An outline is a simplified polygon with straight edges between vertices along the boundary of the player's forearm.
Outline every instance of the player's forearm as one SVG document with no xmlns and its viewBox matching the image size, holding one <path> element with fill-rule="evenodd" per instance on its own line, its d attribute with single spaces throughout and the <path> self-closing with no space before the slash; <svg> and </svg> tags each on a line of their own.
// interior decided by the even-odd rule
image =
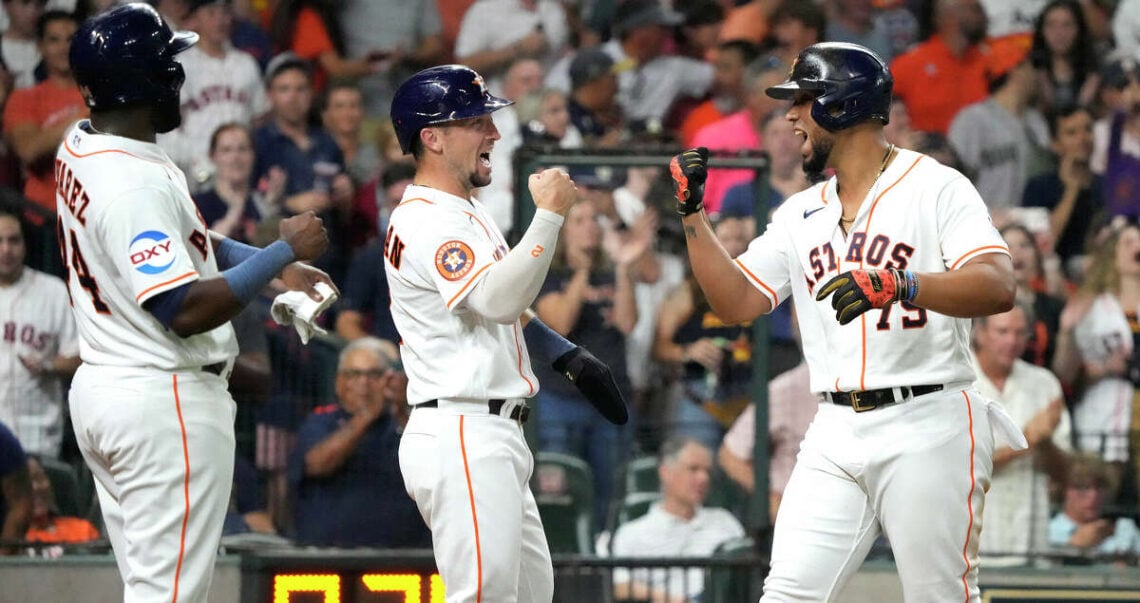
<svg viewBox="0 0 1140 603">
<path fill-rule="evenodd" d="M 943 273 L 923 273 L 918 275 L 918 293 L 912 303 L 916 305 L 945 315 L 962 318 L 970 318 L 1007 312 L 1013 306 L 1016 287 L 1010 259 L 1007 255 L 994 253 L 975 258 L 959 269 Z"/>
<path fill-rule="evenodd" d="M 722 444 L 718 452 L 718 460 L 720 465 L 727 475 L 749 493 L 753 492 L 755 488 L 753 466 L 749 461 L 740 458 L 731 452 Z"/>
<path fill-rule="evenodd" d="M 501 324 L 512 324 L 534 301 L 546 277 L 557 242 L 558 235 L 564 220 L 562 216 L 550 211 L 538 209 L 521 241 L 501 260 L 489 266 L 465 300 L 467 307 L 484 317 Z"/>
<path fill-rule="evenodd" d="M 772 310 L 771 302 L 765 297 L 758 294 L 716 238 L 706 215 L 703 211 L 682 218 L 692 271 L 713 310 L 721 320 L 728 324 L 737 324 L 750 321 Z M 757 298 L 754 303 L 743 303 Z"/>
<path fill-rule="evenodd" d="M 176 315 L 168 327 L 180 337 L 188 337 L 214 329 L 230 321 L 241 312 L 243 306 L 235 296 L 227 282 L 221 277 L 197 280 L 190 285 Z"/>
</svg>

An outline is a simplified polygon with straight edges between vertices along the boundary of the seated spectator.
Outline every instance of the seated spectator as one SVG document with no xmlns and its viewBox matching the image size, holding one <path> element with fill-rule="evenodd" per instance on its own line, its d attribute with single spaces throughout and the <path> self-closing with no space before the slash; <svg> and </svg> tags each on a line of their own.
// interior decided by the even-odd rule
<svg viewBox="0 0 1140 603">
<path fill-rule="evenodd" d="M 24 196 L 54 216 L 56 205 L 55 155 L 65 131 L 77 120 L 88 114 L 84 99 L 72 76 L 68 56 L 71 38 L 79 25 L 70 13 L 53 10 L 44 13 L 35 29 L 37 45 L 47 72 L 47 77 L 43 82 L 13 91 L 4 109 L 3 127 L 6 141 L 21 161 L 25 177 Z"/>
<path fill-rule="evenodd" d="M 36 84 L 35 71 L 41 58 L 37 45 L 37 22 L 45 11 L 47 0 L 3 0 L 3 8 L 8 17 L 7 27 L 0 39 L 0 59 L 12 77 L 16 89 L 28 88 Z"/>
<path fill-rule="evenodd" d="M 1105 88 L 1110 89 L 1110 97 L 1113 102 L 1108 108 L 1109 114 L 1094 125 L 1094 150 L 1091 162 L 1093 171 L 1102 175 L 1102 197 L 1108 215 L 1140 216 L 1140 204 L 1135 202 L 1140 195 L 1140 56 L 1125 56 L 1114 61 L 1108 66 L 1104 79 Z"/>
<path fill-rule="evenodd" d="M 613 537 L 612 554 L 616 557 L 643 557 L 708 558 L 723 542 L 746 535 L 743 526 L 728 510 L 703 507 L 709 489 L 713 455 L 703 445 L 692 439 L 674 438 L 662 444 L 658 469 L 662 498 L 651 506 L 647 514 L 618 527 Z M 698 601 L 705 587 L 703 569 L 662 568 L 632 570 L 617 568 L 613 574 L 615 600 Z"/>
<path fill-rule="evenodd" d="M 757 187 L 755 181 L 748 181 L 737 184 L 728 189 L 721 203 L 720 211 L 721 217 L 743 217 L 752 218 L 756 212 L 766 222 L 771 214 L 786 198 L 811 186 L 803 169 L 803 161 L 799 151 L 802 141 L 796 134 L 791 123 L 784 118 L 785 109 L 781 107 L 772 110 L 762 117 L 760 128 L 760 149 L 768 152 L 769 160 L 767 175 L 767 199 L 757 199 Z"/>
<path fill-rule="evenodd" d="M 772 379 L 768 384 L 769 476 L 769 520 L 774 522 L 784 492 L 796 460 L 800 444 L 819 407 L 818 397 L 811 392 L 809 373 L 806 362 L 801 361 L 797 366 Z M 718 461 L 725 474 L 751 495 L 755 490 L 754 475 L 755 404 L 750 404 L 743 414 L 735 421 L 723 440 L 718 453 Z"/>
<path fill-rule="evenodd" d="M 687 0 L 689 1 L 675 3 L 677 9 L 683 16 L 683 21 L 674 31 L 674 41 L 679 55 L 710 62 L 715 60 L 721 28 L 725 19 L 725 4 L 716 0 Z"/>
<path fill-rule="evenodd" d="M 1080 3 L 1076 0 L 1052 0 L 1039 14 L 1034 28 L 1032 52 L 1034 63 L 1038 70 L 1038 104 L 1043 113 L 1048 114 L 1063 107 L 1074 106 L 1088 107 L 1092 105 L 1099 84 L 1098 63 L 1092 39 Z"/>
<path fill-rule="evenodd" d="M 324 128 L 332 137 L 340 148 L 344 157 L 347 173 L 352 179 L 354 184 L 359 187 L 370 181 L 378 175 L 381 164 L 381 160 L 378 148 L 370 141 L 364 140 L 363 133 L 364 114 L 362 94 L 356 84 L 342 80 L 330 83 L 324 95 L 323 106 L 321 115 Z"/>
<path fill-rule="evenodd" d="M 1069 267 L 1074 259 L 1078 260 L 1083 256 L 1094 225 L 1101 217 L 1103 209 L 1101 178 L 1092 172 L 1090 162 L 1093 146 L 1093 121 L 1090 111 L 1081 107 L 1072 106 L 1059 108 L 1050 119 L 1051 147 L 1057 158 L 1057 168 L 1031 178 L 1026 184 L 1022 203 L 1022 207 L 1042 207 L 1050 211 L 1049 228 L 1056 252 L 1064 267 Z"/>
<path fill-rule="evenodd" d="M 351 58 L 346 57 L 345 45 L 338 22 L 340 5 L 320 0 L 277 0 L 270 25 L 270 37 L 278 51 L 290 51 L 313 65 L 313 89 L 319 93 L 325 90 L 329 80 L 338 79 L 352 80 L 380 72 L 380 62 L 386 54 L 377 50 Z"/>
<path fill-rule="evenodd" d="M 317 408 L 305 421 L 298 432 L 297 445 L 290 462 L 289 476 L 296 503 L 294 520 L 297 542 L 306 545 L 349 547 L 360 546 L 395 548 L 422 547 L 430 545 L 430 535 L 415 504 L 407 494 L 399 467 L 398 450 L 402 425 L 400 411 L 406 407 L 406 377 L 392 368 L 389 352 L 392 346 L 374 338 L 361 338 L 349 344 L 341 353 L 336 380 L 337 404 Z"/>
<path fill-rule="evenodd" d="M 1041 114 L 1030 104 L 1036 92 L 1036 75 L 1029 56 L 1029 41 L 1026 37 L 992 43 L 986 66 L 990 94 L 986 99 L 965 107 L 951 121 L 948 137 L 959 159 L 991 212 L 1003 212 L 1020 205 L 1026 180 L 1052 167 L 1045 149 L 1049 146 L 1048 126 Z"/>
<path fill-rule="evenodd" d="M 210 230 L 240 241 L 252 241 L 265 211 L 268 218 L 276 215 L 285 183 L 285 173 L 280 170 L 270 170 L 261 184 L 264 190 L 254 190 L 251 185 L 251 176 L 255 159 L 251 132 L 248 126 L 234 122 L 222 125 L 212 133 L 209 144 L 209 157 L 215 173 L 213 187 L 193 195 L 193 199 Z"/>
<path fill-rule="evenodd" d="M 87 542 L 101 538 L 99 531 L 88 519 L 60 515 L 51 481 L 39 459 L 34 455 L 29 455 L 27 461 L 28 473 L 32 491 L 32 512 L 24 540 L 35 543 L 45 543 L 67 544 Z M 58 549 L 46 551 L 46 556 L 57 556 L 63 552 Z"/>
<path fill-rule="evenodd" d="M 997 446 L 993 455 L 993 475 L 985 502 L 985 528 L 982 532 L 979 551 L 984 561 L 992 566 L 1025 565 L 1031 555 L 1045 552 L 1049 508 L 1049 483 L 1063 483 L 1065 476 L 1067 457 L 1071 449 L 1070 424 L 1059 381 L 1048 369 L 1032 365 L 1020 359 L 1026 348 L 1032 318 L 1027 306 L 1015 305 L 1013 309 L 1005 313 L 974 319 L 973 339 L 978 380 L 975 386 L 984 397 L 1000 402 L 1015 423 L 1022 425 L 1029 448 L 1014 451 L 1008 444 Z"/>
<path fill-rule="evenodd" d="M 379 176 L 373 178 L 357 190 L 353 206 L 353 217 L 349 225 L 351 235 L 351 246 L 353 250 L 361 250 L 371 242 L 381 242 L 386 233 L 391 212 L 401 201 L 404 190 L 411 183 L 415 173 L 414 165 L 406 162 L 389 162 L 381 170 Z"/>
<path fill-rule="evenodd" d="M 26 455 L 17 438 L 5 424 L 0 421 L 0 541 L 12 542 L 21 541 L 26 532 L 32 514 L 33 500 Z M 0 556 L 11 555 L 17 551 L 11 546 L 0 546 Z"/>
<path fill-rule="evenodd" d="M 679 127 L 680 139 L 684 147 L 691 147 L 696 134 L 706 126 L 716 122 L 740 110 L 745 104 L 748 94 L 744 84 L 744 76 L 746 67 L 759 57 L 759 48 L 754 44 L 740 40 L 719 43 L 711 63 L 714 65 L 714 78 L 710 91 L 710 98 L 699 104 L 686 115 Z"/>
<path fill-rule="evenodd" d="M 519 122 L 523 144 L 538 145 L 556 145 L 561 148 L 579 148 L 582 144 L 582 136 L 570 121 L 566 94 L 554 88 L 543 88 L 529 93 L 518 100 L 515 107 Z"/>
<path fill-rule="evenodd" d="M 545 70 L 569 50 L 569 28 L 564 4 L 557 0 L 481 0 L 472 4 L 463 16 L 454 49 L 456 62 L 466 65 L 483 76 L 491 93 L 498 95 L 503 91 L 503 79 L 512 62 L 520 57 L 536 58 Z"/>
<path fill-rule="evenodd" d="M 1018 301 L 1029 306 L 1033 318 L 1023 360 L 1035 365 L 1050 368 L 1052 364 L 1060 318 L 1066 300 L 1049 293 L 1048 281 L 1059 280 L 1060 276 L 1050 277 L 1040 247 L 1036 244 L 1034 234 L 1017 222 L 1003 227 L 1000 231 L 1010 250 L 1017 289 L 1016 294 Z M 1059 273 L 1059 267 L 1054 267 L 1050 273 Z"/>
<path fill-rule="evenodd" d="M 1132 518 L 1124 516 L 1112 516 L 1107 513 L 1106 503 L 1111 500 L 1111 481 L 1110 472 L 1104 462 L 1092 455 L 1080 455 L 1071 460 L 1063 491 L 1063 500 L 1061 511 L 1054 516 L 1049 525 L 1049 544 L 1056 547 L 1077 548 L 1085 554 L 1107 562 L 1135 561 L 1136 556 L 1140 553 L 1140 529 Z"/>
</svg>

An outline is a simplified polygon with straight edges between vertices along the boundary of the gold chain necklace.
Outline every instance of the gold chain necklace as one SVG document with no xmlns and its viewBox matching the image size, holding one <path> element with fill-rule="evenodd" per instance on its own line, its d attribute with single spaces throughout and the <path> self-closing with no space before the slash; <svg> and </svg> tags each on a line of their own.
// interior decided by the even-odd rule
<svg viewBox="0 0 1140 603">
<path fill-rule="evenodd" d="M 895 144 L 890 144 L 881 162 L 881 164 L 875 179 L 876 183 L 885 170 L 891 156 L 895 149 Z M 857 216 L 849 219 L 841 215 L 840 222 L 842 224 L 853 224 Z"/>
</svg>

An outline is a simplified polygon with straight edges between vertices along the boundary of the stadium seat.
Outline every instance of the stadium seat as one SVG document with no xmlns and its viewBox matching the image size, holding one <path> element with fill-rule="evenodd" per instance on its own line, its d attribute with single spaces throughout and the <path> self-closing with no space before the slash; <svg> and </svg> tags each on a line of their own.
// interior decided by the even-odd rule
<svg viewBox="0 0 1140 603">
<path fill-rule="evenodd" d="M 630 460 L 625 467 L 625 494 L 638 493 L 660 493 L 660 484 L 658 472 L 658 458 L 654 456 L 642 456 Z"/>
<path fill-rule="evenodd" d="M 638 518 L 646 514 L 651 505 L 656 501 L 660 500 L 661 496 L 659 492 L 635 492 L 626 495 L 623 499 L 620 507 L 618 511 L 617 526 L 620 526 L 630 521 Z"/>
<path fill-rule="evenodd" d="M 755 599 L 750 592 L 751 579 L 748 573 L 752 570 L 748 568 L 722 568 L 710 568 L 702 601 L 746 601 Z M 752 537 L 743 536 L 720 543 L 711 556 L 715 559 L 735 559 L 746 557 L 754 552 L 755 543 Z"/>
<path fill-rule="evenodd" d="M 593 476 L 588 464 L 578 457 L 552 452 L 537 452 L 535 460 L 534 485 L 533 490 L 551 552 L 587 555 L 593 554 Z"/>
<path fill-rule="evenodd" d="M 42 457 L 40 461 L 50 481 L 60 516 L 66 516 L 81 517 L 85 515 L 86 510 L 81 503 L 79 482 L 76 470 L 72 465 L 52 458 Z"/>
</svg>

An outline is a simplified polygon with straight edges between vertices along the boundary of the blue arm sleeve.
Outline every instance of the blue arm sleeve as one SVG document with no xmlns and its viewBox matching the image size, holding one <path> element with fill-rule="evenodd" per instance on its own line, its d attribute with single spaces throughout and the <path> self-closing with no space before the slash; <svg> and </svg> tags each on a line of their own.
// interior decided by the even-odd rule
<svg viewBox="0 0 1140 603">
<path fill-rule="evenodd" d="M 144 302 L 143 307 L 149 312 L 165 327 L 169 329 L 180 308 L 183 301 L 192 283 L 187 283 L 180 286 L 155 295 Z"/>
<path fill-rule="evenodd" d="M 533 356 L 548 363 L 552 363 L 566 353 L 574 350 L 577 346 L 540 321 L 537 317 L 532 317 L 523 330 L 524 337 L 529 351 Z"/>
<path fill-rule="evenodd" d="M 266 248 L 259 250 L 244 261 L 224 271 L 221 275 L 227 282 L 234 295 L 243 306 L 249 303 L 260 290 L 264 287 L 289 264 L 294 260 L 294 255 L 290 246 L 283 241 L 278 240 Z"/>
<path fill-rule="evenodd" d="M 215 251 L 219 269 L 224 270 L 238 265 L 254 255 L 259 251 L 259 248 L 242 243 L 229 238 L 223 238 L 220 243 L 216 246 Z"/>
</svg>

